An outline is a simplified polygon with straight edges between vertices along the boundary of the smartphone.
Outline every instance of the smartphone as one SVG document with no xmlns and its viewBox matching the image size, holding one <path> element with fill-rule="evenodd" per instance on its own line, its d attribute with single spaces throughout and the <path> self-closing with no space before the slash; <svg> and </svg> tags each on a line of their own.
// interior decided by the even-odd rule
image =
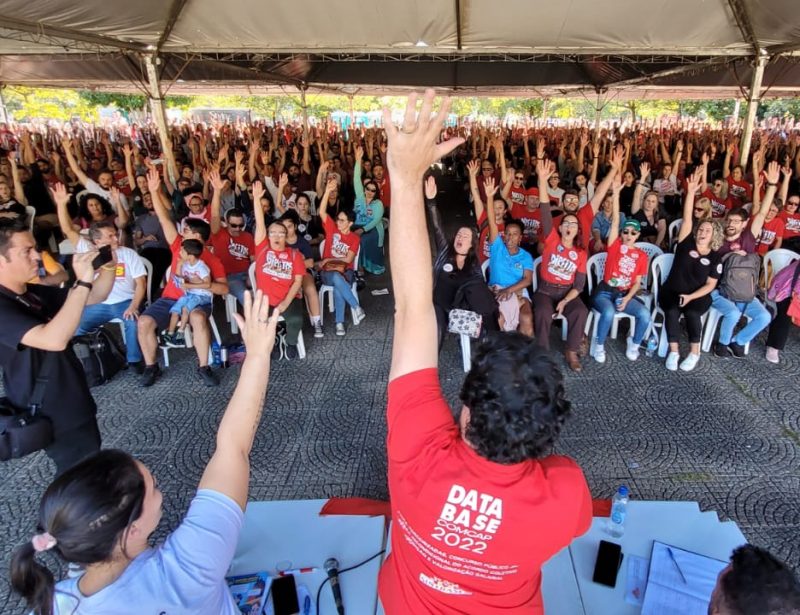
<svg viewBox="0 0 800 615">
<path fill-rule="evenodd" d="M 300 610 L 297 594 L 295 580 L 293 575 L 288 575 L 273 579 L 270 590 L 272 597 L 272 601 L 275 615 L 298 615 Z"/>
<path fill-rule="evenodd" d="M 621 545 L 603 540 L 602 540 L 599 544 L 596 562 L 593 574 L 593 582 L 601 584 L 610 587 L 615 587 L 618 573 L 622 562 L 623 556 L 621 552 Z"/>
<path fill-rule="evenodd" d="M 93 269 L 98 270 L 104 265 L 108 263 L 113 259 L 111 246 L 107 245 L 99 248 L 99 252 L 97 256 L 93 259 L 92 264 Z"/>
<path fill-rule="evenodd" d="M 684 296 L 679 296 L 679 306 L 682 307 L 683 307 L 685 303 L 685 299 Z"/>
</svg>

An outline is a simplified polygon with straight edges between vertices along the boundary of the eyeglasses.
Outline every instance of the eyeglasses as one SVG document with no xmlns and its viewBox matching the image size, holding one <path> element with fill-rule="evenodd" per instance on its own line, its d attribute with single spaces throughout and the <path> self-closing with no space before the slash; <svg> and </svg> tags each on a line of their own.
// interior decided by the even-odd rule
<svg viewBox="0 0 800 615">
<path fill-rule="evenodd" d="M 573 221 L 569 221 L 569 222 L 566 221 L 562 223 L 563 226 L 568 227 L 579 227 L 578 222 Z"/>
<path fill-rule="evenodd" d="M 369 192 L 374 193 L 377 191 L 376 188 L 372 187 L 365 187 L 365 192 Z"/>
<path fill-rule="evenodd" d="M 800 206 L 800 201 L 789 200 L 786 204 L 788 207 L 789 205 L 796 206 Z"/>
<path fill-rule="evenodd" d="M 267 234 L 270 236 L 286 236 L 287 233 L 284 231 L 271 231 Z"/>
<path fill-rule="evenodd" d="M 524 180 L 524 176 L 520 176 L 522 175 L 518 176 L 515 176 L 515 179 L 520 181 Z"/>
<path fill-rule="evenodd" d="M 564 203 L 575 203 L 579 202 L 579 199 L 573 196 L 574 197 L 567 197 L 564 199 Z"/>
<path fill-rule="evenodd" d="M 245 225 L 244 223 L 238 224 L 229 223 L 228 226 L 232 229 L 242 229 L 246 226 Z"/>
</svg>

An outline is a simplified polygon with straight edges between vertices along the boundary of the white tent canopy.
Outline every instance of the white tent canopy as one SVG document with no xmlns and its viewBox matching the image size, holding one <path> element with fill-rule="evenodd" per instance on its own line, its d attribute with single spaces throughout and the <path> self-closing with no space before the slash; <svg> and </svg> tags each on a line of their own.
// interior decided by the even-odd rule
<svg viewBox="0 0 800 615">
<path fill-rule="evenodd" d="M 631 0 L 551 2 L 540 0 L 434 0 L 420 1 L 354 0 L 332 4 L 306 0 L 229 0 L 223 4 L 206 0 L 37 0 L 4 0 L 0 21 L 0 83 L 131 90 L 146 88 L 147 75 L 142 58 L 159 54 L 158 77 L 170 86 L 170 93 L 233 90 L 258 93 L 297 87 L 353 93 L 385 93 L 426 85 L 465 94 L 559 95 L 614 90 L 622 97 L 661 96 L 703 97 L 743 96 L 752 78 L 754 56 L 770 56 L 763 82 L 768 95 L 800 94 L 800 13 L 796 0 Z"/>
</svg>

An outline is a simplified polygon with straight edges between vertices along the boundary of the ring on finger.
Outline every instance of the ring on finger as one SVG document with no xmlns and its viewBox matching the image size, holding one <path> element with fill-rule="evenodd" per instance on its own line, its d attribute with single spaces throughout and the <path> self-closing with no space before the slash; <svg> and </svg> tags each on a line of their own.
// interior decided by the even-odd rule
<svg viewBox="0 0 800 615">
<path fill-rule="evenodd" d="M 400 132 L 404 133 L 405 134 L 413 134 L 416 130 L 418 125 L 414 125 L 412 128 L 408 129 L 402 126 L 399 128 Z"/>
<path fill-rule="evenodd" d="M 265 324 L 269 323 L 268 322 L 268 319 L 258 319 L 258 322 Z"/>
</svg>

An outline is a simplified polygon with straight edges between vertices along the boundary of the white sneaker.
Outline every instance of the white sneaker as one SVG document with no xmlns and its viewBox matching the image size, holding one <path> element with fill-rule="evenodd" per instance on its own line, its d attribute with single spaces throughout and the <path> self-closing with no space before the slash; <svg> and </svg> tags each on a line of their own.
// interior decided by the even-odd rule
<svg viewBox="0 0 800 615">
<path fill-rule="evenodd" d="M 670 352 L 667 357 L 666 362 L 666 368 L 671 371 L 677 371 L 678 367 L 680 356 L 678 352 Z"/>
<path fill-rule="evenodd" d="M 352 312 L 353 322 L 355 326 L 359 324 L 365 319 L 366 315 L 363 308 L 359 307 L 353 308 Z"/>
<path fill-rule="evenodd" d="M 779 350 L 772 347 L 767 347 L 766 352 L 766 360 L 771 363 L 775 364 L 779 364 L 780 360 Z"/>
<path fill-rule="evenodd" d="M 323 338 L 324 336 L 322 325 L 318 320 L 317 322 L 315 322 L 313 326 L 314 330 L 314 338 Z"/>
<path fill-rule="evenodd" d="M 336 323 L 335 330 L 337 336 L 344 336 L 346 332 L 345 327 L 343 323 Z"/>
<path fill-rule="evenodd" d="M 604 345 L 600 345 L 596 343 L 596 340 L 593 340 L 592 344 L 591 355 L 597 362 L 603 364 L 606 360 L 606 353 Z"/>
<path fill-rule="evenodd" d="M 700 358 L 699 354 L 690 353 L 680 364 L 680 370 L 687 372 L 692 371 L 696 366 Z"/>
<path fill-rule="evenodd" d="M 631 361 L 636 361 L 639 357 L 640 353 L 640 349 L 639 344 L 634 343 L 631 338 L 627 338 L 626 357 Z"/>
</svg>

